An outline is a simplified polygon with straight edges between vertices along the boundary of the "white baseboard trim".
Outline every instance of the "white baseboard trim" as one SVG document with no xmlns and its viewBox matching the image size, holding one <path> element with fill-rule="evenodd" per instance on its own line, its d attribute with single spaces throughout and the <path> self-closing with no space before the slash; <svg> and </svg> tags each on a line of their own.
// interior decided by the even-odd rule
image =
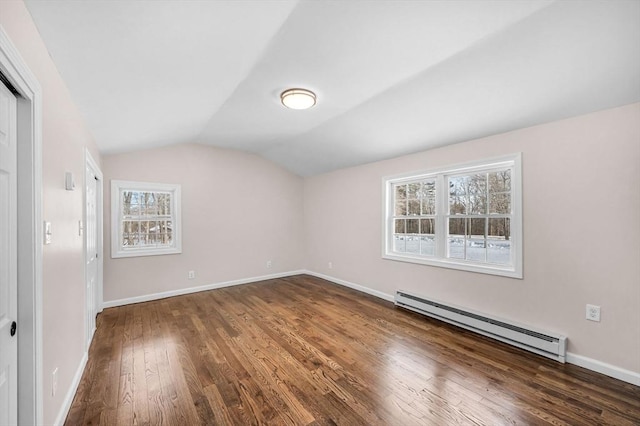
<svg viewBox="0 0 640 426">
<path fill-rule="evenodd" d="M 297 270 L 254 277 L 216 283 L 194 287 L 179 289 L 158 293 L 151 294 L 116 300 L 103 302 L 102 309 L 107 308 L 143 302 L 167 298 L 176 296 L 189 294 L 226 287 L 251 283 L 266 280 L 286 277 L 303 274 L 307 272 L 303 270 Z"/>
<path fill-rule="evenodd" d="M 88 360 L 88 353 L 85 351 L 68 390 L 63 401 L 63 403 L 59 411 L 54 423 L 55 426 L 63 425 L 65 421 L 74 398 Z"/>
<path fill-rule="evenodd" d="M 567 352 L 566 357 L 566 362 L 606 375 L 640 387 L 640 373 L 638 373 L 628 370 L 606 363 L 579 355 Z"/>
<path fill-rule="evenodd" d="M 387 301 L 394 302 L 394 296 L 389 294 L 385 293 L 357 284 L 344 280 L 326 275 L 312 271 L 306 270 L 302 273 L 324 279 L 343 286 L 383 299 Z"/>
</svg>

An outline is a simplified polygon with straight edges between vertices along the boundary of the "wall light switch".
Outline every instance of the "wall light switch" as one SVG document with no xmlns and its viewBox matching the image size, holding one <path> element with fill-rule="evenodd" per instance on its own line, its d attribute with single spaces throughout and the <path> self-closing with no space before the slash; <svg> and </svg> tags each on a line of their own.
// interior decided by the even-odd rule
<svg viewBox="0 0 640 426">
<path fill-rule="evenodd" d="M 44 225 L 44 244 L 46 245 L 51 244 L 52 240 L 52 227 L 51 222 L 46 222 L 45 220 Z"/>
<path fill-rule="evenodd" d="M 57 391 L 58 373 L 58 369 L 57 367 L 53 370 L 52 375 L 52 396 L 55 396 Z"/>
<path fill-rule="evenodd" d="M 66 172 L 65 175 L 65 189 L 71 191 L 75 189 L 75 181 L 74 176 L 72 172 Z"/>
</svg>

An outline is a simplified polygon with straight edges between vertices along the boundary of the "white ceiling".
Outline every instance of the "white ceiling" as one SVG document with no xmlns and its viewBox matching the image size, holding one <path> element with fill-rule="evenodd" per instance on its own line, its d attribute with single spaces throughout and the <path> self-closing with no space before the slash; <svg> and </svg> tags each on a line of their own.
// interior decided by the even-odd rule
<svg viewBox="0 0 640 426">
<path fill-rule="evenodd" d="M 184 142 L 194 142 L 255 152 L 302 176 L 306 176 L 640 101 L 640 0 L 567 1 L 539 0 L 400 1 L 382 0 L 305 1 L 259 0 L 231 1 L 124 1 L 26 0 L 27 5 L 51 55 L 103 153 L 108 154 Z M 288 110 L 279 103 L 279 93 L 290 87 L 305 87 L 317 93 L 318 105 L 307 111 Z"/>
</svg>

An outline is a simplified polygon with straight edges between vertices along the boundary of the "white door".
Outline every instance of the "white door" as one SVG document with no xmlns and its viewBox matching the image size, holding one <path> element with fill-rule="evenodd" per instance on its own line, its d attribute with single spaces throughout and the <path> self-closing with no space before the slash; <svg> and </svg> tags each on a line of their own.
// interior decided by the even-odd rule
<svg viewBox="0 0 640 426">
<path fill-rule="evenodd" d="M 16 233 L 17 191 L 16 108 L 16 98 L 0 81 L 0 425 L 13 425 L 17 423 L 17 331 L 15 322 L 17 318 L 17 246 Z"/>
<path fill-rule="evenodd" d="M 97 259 L 98 249 L 97 244 L 98 240 L 97 219 L 97 178 L 93 169 L 89 166 L 86 167 L 86 212 L 85 223 L 86 253 L 85 257 L 86 261 L 86 311 L 87 349 L 90 344 L 95 330 L 97 310 L 96 296 L 98 273 L 98 263 Z"/>
</svg>

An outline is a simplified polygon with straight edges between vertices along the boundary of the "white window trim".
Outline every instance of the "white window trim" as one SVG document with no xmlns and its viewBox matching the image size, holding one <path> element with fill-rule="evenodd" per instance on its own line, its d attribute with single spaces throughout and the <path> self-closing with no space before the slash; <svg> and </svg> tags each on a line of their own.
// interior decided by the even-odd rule
<svg viewBox="0 0 640 426">
<path fill-rule="evenodd" d="M 522 210 L 522 153 L 517 153 L 509 155 L 427 170 L 385 177 L 382 179 L 383 191 L 382 258 L 390 260 L 420 264 L 521 279 L 523 278 L 523 233 Z M 436 256 L 428 258 L 409 254 L 401 254 L 393 252 L 393 211 L 394 213 L 392 186 L 397 183 L 435 177 L 437 187 L 442 188 L 446 186 L 444 182 L 445 176 L 472 172 L 489 168 L 497 168 L 506 166 L 512 167 L 513 171 L 511 178 L 513 216 L 511 222 L 511 239 L 513 252 L 511 265 L 505 266 L 475 263 L 463 260 L 446 258 L 446 241 L 447 231 L 445 218 L 447 214 L 448 202 L 448 191 L 437 191 L 436 215 L 443 220 L 436 220 Z"/>
<path fill-rule="evenodd" d="M 181 206 L 181 185 L 177 184 L 150 183 L 146 182 L 138 182 L 119 180 L 111 180 L 111 257 L 116 258 L 177 254 L 182 252 Z M 123 249 L 120 244 L 120 240 L 122 219 L 122 209 L 120 205 L 120 194 L 123 189 L 138 191 L 160 191 L 172 193 L 172 211 L 174 212 L 173 235 L 173 241 L 172 246 L 152 248 L 147 247 L 143 248 L 131 248 Z"/>
</svg>

